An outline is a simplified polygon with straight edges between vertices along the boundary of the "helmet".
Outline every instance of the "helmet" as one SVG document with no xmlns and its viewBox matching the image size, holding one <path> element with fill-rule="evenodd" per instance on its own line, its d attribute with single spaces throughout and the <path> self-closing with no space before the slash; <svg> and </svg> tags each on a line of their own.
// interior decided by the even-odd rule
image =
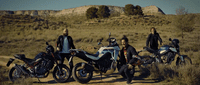
<svg viewBox="0 0 200 85">
<path fill-rule="evenodd" d="M 49 45 L 46 47 L 46 49 L 47 53 L 54 52 L 54 50 L 53 46 Z"/>
<path fill-rule="evenodd" d="M 172 41 L 173 45 L 177 47 L 179 43 L 179 40 L 177 39 L 173 39 Z"/>
</svg>

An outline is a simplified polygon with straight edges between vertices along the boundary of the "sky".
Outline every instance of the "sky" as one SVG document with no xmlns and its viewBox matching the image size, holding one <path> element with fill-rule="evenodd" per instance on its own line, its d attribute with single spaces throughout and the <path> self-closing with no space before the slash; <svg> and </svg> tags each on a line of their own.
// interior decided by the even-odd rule
<svg viewBox="0 0 200 85">
<path fill-rule="evenodd" d="M 61 10 L 65 9 L 78 7 L 86 5 L 111 5 L 116 6 L 125 7 L 126 4 L 133 4 L 134 6 L 139 5 L 142 7 L 151 6 L 149 5 L 154 5 L 160 8 L 166 14 L 175 14 L 177 9 L 181 6 L 186 8 L 187 9 L 189 13 L 200 13 L 200 0 L 0 0 L 0 10 L 9 10 L 13 11 L 20 10 Z"/>
</svg>

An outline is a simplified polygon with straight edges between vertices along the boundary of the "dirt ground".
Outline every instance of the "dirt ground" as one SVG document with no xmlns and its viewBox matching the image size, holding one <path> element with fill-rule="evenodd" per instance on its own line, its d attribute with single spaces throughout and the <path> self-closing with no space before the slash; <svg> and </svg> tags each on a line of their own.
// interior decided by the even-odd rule
<svg viewBox="0 0 200 85">
<path fill-rule="evenodd" d="M 113 74 L 106 76 L 102 76 L 102 81 L 101 78 L 100 74 L 94 73 L 93 76 L 92 80 L 85 84 L 86 85 L 126 85 L 126 80 L 122 78 L 123 77 L 119 75 L 117 69 Z M 142 74 L 140 73 L 138 68 L 136 66 L 136 71 L 134 79 L 132 80 L 132 84 L 130 85 L 134 84 L 132 85 L 157 85 L 164 84 L 155 79 L 152 79 L 148 78 L 148 74 Z M 72 78 L 70 78 L 68 82 L 64 83 L 57 83 L 53 78 L 51 72 L 47 78 L 40 78 L 40 80 L 41 82 L 38 81 L 37 78 L 32 78 L 32 81 L 31 81 L 33 85 L 67 85 L 65 84 L 74 85 L 78 85 L 82 84 L 76 81 Z M 2 66 L 6 66 L 4 67 L 7 71 L 13 66 L 14 66 L 13 62 L 10 66 L 11 67 L 6 67 L 7 61 L 10 59 L 8 58 L 12 58 L 12 56 L 0 56 L 0 63 Z M 12 84 L 12 82 L 8 80 L 7 82 L 6 80 L 7 83 Z"/>
</svg>

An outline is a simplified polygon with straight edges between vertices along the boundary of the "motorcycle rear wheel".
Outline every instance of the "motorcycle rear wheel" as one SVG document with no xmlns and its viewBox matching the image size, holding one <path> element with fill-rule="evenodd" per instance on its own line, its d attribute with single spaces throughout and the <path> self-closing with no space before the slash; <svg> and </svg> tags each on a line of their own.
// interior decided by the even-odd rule
<svg viewBox="0 0 200 85">
<path fill-rule="evenodd" d="M 72 71 L 72 75 L 74 79 L 80 83 L 85 83 L 89 82 L 92 78 L 93 74 L 93 71 L 86 71 L 85 68 L 82 68 L 82 63 L 77 63 L 74 67 Z"/>
<path fill-rule="evenodd" d="M 9 72 L 9 80 L 13 82 L 14 82 L 19 79 L 21 78 L 25 78 L 25 77 L 21 72 L 17 71 L 18 70 L 14 67 L 12 67 Z"/>
<path fill-rule="evenodd" d="M 53 78 L 54 78 L 56 82 L 63 83 L 67 82 L 71 76 L 71 71 L 70 70 L 66 65 L 62 64 L 63 65 L 56 66 L 53 71 Z M 59 67 L 61 67 L 62 73 L 61 75 L 58 68 Z"/>
</svg>

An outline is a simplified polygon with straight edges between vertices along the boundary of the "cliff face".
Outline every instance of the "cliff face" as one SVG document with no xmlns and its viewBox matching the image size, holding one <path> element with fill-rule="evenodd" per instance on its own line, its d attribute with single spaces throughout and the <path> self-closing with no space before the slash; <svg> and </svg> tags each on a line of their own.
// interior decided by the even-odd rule
<svg viewBox="0 0 200 85">
<path fill-rule="evenodd" d="M 165 14 L 161 9 L 153 5 L 151 6 L 143 7 L 142 10 L 145 15 L 158 15 Z"/>
<path fill-rule="evenodd" d="M 99 8 L 100 5 L 89 5 L 87 6 L 83 6 L 74 8 L 59 10 L 55 11 L 57 10 L 27 10 L 11 11 L 0 11 L 0 15 L 8 14 L 12 14 L 27 15 L 33 15 L 31 16 L 38 15 L 46 15 L 55 16 L 70 15 L 84 15 L 86 12 L 88 8 L 93 7 Z M 149 6 L 145 7 L 142 7 L 142 8 L 144 15 L 160 15 L 165 14 L 161 9 L 155 6 Z M 117 12 L 121 14 L 125 13 L 124 12 L 124 7 L 112 6 L 108 6 L 110 10 L 110 13 L 114 13 Z"/>
<path fill-rule="evenodd" d="M 84 6 L 68 9 L 63 9 L 63 10 L 56 13 L 55 16 L 58 16 L 67 14 L 78 15 L 85 14 L 88 8 L 93 7 L 91 6 L 98 8 L 99 8 L 99 5 L 90 5 L 88 6 Z M 152 6 L 142 7 L 142 8 L 144 15 L 161 15 L 165 14 L 161 9 L 153 5 Z M 111 12 L 112 13 L 117 12 L 121 14 L 125 13 L 124 12 L 124 7 L 112 6 L 108 6 Z"/>
</svg>

